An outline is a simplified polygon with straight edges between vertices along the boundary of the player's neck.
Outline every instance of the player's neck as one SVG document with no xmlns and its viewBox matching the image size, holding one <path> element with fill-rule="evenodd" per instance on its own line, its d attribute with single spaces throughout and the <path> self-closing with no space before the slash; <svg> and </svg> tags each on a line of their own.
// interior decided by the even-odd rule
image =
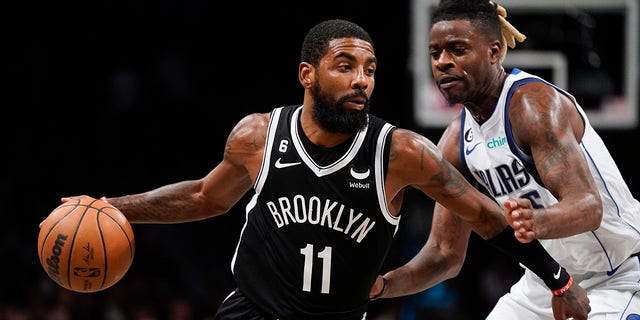
<svg viewBox="0 0 640 320">
<path fill-rule="evenodd" d="M 485 122 L 493 113 L 505 82 L 506 78 L 509 75 L 501 68 L 495 76 L 494 80 L 490 82 L 491 84 L 488 88 L 485 93 L 481 95 L 484 99 L 470 102 L 464 104 L 476 121 L 481 124 Z"/>
</svg>

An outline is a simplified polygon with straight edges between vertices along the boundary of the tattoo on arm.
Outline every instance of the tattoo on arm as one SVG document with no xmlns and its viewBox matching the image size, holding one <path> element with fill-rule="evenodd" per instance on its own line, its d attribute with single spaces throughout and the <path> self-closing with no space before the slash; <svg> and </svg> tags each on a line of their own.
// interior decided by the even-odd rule
<svg viewBox="0 0 640 320">
<path fill-rule="evenodd" d="M 121 201 L 122 209 L 129 213 L 130 217 L 134 220 L 157 222 L 170 222 L 190 220 L 197 212 L 197 207 L 190 196 L 191 192 L 189 189 L 194 186 L 193 181 L 184 181 L 173 184 L 164 186 L 144 194 L 125 196 Z"/>
<path fill-rule="evenodd" d="M 433 169 L 437 170 L 437 173 L 433 175 L 432 179 L 443 188 L 440 188 L 440 195 L 444 197 L 453 199 L 458 198 L 467 191 L 467 186 L 464 182 L 464 177 L 450 164 L 443 158 L 441 154 L 437 154 L 432 150 L 424 146 L 421 150 L 421 170 L 425 171 L 425 157 L 430 157 L 434 165 Z"/>
</svg>

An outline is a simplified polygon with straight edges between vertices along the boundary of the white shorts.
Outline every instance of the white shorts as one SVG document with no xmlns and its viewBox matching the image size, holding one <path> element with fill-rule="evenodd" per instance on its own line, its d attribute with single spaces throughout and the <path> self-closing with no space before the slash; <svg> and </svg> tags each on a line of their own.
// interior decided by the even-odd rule
<svg viewBox="0 0 640 320">
<path fill-rule="evenodd" d="M 640 320 L 640 256 L 627 259 L 612 276 L 608 276 L 606 272 L 577 275 L 572 273 L 575 283 L 579 283 L 587 292 L 590 301 L 591 311 L 589 315 L 589 320 Z M 490 320 L 527 319 L 554 320 L 551 305 L 551 292 L 537 276 L 527 269 L 522 278 L 512 286 L 510 292 L 501 297 L 486 319 Z"/>
</svg>

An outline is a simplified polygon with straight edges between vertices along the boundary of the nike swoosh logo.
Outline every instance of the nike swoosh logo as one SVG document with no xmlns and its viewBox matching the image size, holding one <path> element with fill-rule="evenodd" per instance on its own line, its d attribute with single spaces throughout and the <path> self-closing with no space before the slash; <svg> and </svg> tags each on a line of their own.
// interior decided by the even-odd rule
<svg viewBox="0 0 640 320">
<path fill-rule="evenodd" d="M 558 280 L 559 279 L 562 268 L 563 267 L 559 267 L 558 271 L 556 271 L 558 272 L 553 274 L 554 279 Z"/>
<path fill-rule="evenodd" d="M 362 180 L 366 179 L 370 174 L 370 169 L 368 169 L 364 172 L 362 173 L 356 172 L 352 167 L 350 170 L 351 175 L 356 179 L 361 180 Z"/>
<path fill-rule="evenodd" d="M 281 162 L 281 158 L 278 158 L 275 163 L 275 167 L 281 169 L 281 168 L 285 168 L 295 166 L 301 164 L 301 162 L 283 163 Z"/>
<path fill-rule="evenodd" d="M 466 150 L 465 151 L 466 155 L 467 155 L 471 154 L 480 143 L 476 143 L 474 146 L 469 149 L 469 148 L 468 146 Z"/>
</svg>

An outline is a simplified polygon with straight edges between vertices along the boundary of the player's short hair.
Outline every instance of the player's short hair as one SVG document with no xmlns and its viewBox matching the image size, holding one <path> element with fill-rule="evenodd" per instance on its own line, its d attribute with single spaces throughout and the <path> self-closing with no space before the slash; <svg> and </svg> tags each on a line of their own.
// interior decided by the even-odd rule
<svg viewBox="0 0 640 320">
<path fill-rule="evenodd" d="M 481 32 L 489 42 L 497 40 L 502 44 L 502 50 L 500 53 L 500 62 L 504 61 L 508 48 L 514 48 L 517 42 L 523 42 L 527 37 L 519 31 L 510 23 L 506 20 L 507 14 L 506 9 L 492 0 L 441 0 L 432 18 L 432 25 L 440 21 L 461 20 L 469 21 L 472 27 Z"/>
<path fill-rule="evenodd" d="M 317 67 L 322 57 L 327 53 L 329 46 L 329 42 L 334 39 L 347 38 L 357 38 L 368 42 L 373 46 L 372 40 L 368 33 L 360 26 L 352 22 L 340 19 L 325 20 L 311 28 L 304 39 L 301 51 L 301 62 L 307 62 Z"/>
<path fill-rule="evenodd" d="M 432 25 L 440 21 L 461 20 L 471 21 L 471 25 L 483 32 L 489 41 L 498 40 L 502 40 L 501 25 L 496 5 L 488 0 L 441 0 L 432 17 Z"/>
</svg>

